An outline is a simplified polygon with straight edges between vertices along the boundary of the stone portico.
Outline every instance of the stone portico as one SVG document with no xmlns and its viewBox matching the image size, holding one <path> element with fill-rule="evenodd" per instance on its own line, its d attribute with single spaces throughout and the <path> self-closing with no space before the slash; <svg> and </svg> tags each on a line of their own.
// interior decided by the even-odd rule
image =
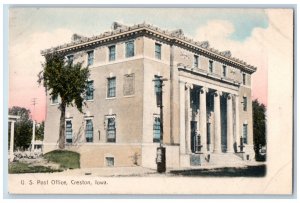
<svg viewBox="0 0 300 203">
<path fill-rule="evenodd" d="M 242 134 L 240 134 L 242 126 L 239 115 L 241 102 L 240 103 L 239 83 L 234 81 L 226 80 L 222 77 L 218 77 L 212 74 L 203 73 L 201 70 L 187 67 L 179 63 L 178 67 L 180 78 L 179 76 L 180 120 L 180 167 L 189 167 L 193 165 L 192 158 L 195 155 L 199 157 L 199 163 L 194 165 L 202 165 L 208 162 L 208 158 L 211 154 L 215 155 L 222 154 L 235 154 L 243 160 L 250 160 L 254 159 L 254 154 L 252 140 L 249 140 L 249 143 L 243 143 L 241 148 L 241 140 Z M 204 79 L 215 79 L 208 82 Z"/>
</svg>

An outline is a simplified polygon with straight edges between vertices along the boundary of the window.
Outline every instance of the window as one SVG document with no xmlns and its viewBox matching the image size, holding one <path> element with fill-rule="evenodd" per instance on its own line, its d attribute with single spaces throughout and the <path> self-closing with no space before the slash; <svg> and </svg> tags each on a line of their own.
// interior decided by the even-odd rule
<svg viewBox="0 0 300 203">
<path fill-rule="evenodd" d="M 93 142 L 93 123 L 91 119 L 87 119 L 86 122 L 86 127 L 85 132 L 86 138 L 86 142 Z"/>
<path fill-rule="evenodd" d="M 108 98 L 113 97 L 117 96 L 116 95 L 116 78 L 114 77 L 112 78 L 108 78 L 107 91 L 107 96 Z"/>
<path fill-rule="evenodd" d="M 197 68 L 198 68 L 199 60 L 199 56 L 195 55 L 194 56 L 194 67 Z"/>
<path fill-rule="evenodd" d="M 93 85 L 93 81 L 88 81 L 87 84 L 86 96 L 86 100 L 93 100 L 93 92 L 94 90 Z"/>
<path fill-rule="evenodd" d="M 155 58 L 157 59 L 161 59 L 161 44 L 155 43 Z"/>
<path fill-rule="evenodd" d="M 211 59 L 209 62 L 209 72 L 212 73 L 213 71 L 213 61 Z"/>
<path fill-rule="evenodd" d="M 67 120 L 66 123 L 66 142 L 68 143 L 72 143 L 72 121 L 71 120 Z"/>
<path fill-rule="evenodd" d="M 206 134 L 207 138 L 207 142 L 203 144 L 207 144 L 207 150 L 210 151 L 211 149 L 211 123 L 207 123 L 207 136 Z"/>
<path fill-rule="evenodd" d="M 160 118 L 157 116 L 154 117 L 153 130 L 153 142 L 160 142 L 161 132 L 160 122 Z"/>
<path fill-rule="evenodd" d="M 135 83 L 134 84 L 135 80 L 135 76 L 133 72 L 132 74 L 128 74 L 124 75 L 124 81 L 123 92 L 124 96 L 133 95 L 135 91 L 135 87 L 134 89 Z"/>
<path fill-rule="evenodd" d="M 58 104 L 58 96 L 52 96 L 51 99 L 51 103 L 54 104 Z"/>
<path fill-rule="evenodd" d="M 227 75 L 227 69 L 226 65 L 223 65 L 223 69 L 222 73 L 223 77 L 226 77 Z"/>
<path fill-rule="evenodd" d="M 88 53 L 87 51 L 88 57 L 88 65 L 92 65 L 94 61 L 94 51 L 89 51 Z"/>
<path fill-rule="evenodd" d="M 135 56 L 134 55 L 134 41 L 128 41 L 130 42 L 126 42 L 126 58 L 131 57 Z"/>
<path fill-rule="evenodd" d="M 248 139 L 247 141 L 248 135 L 248 125 L 247 124 L 243 124 L 243 142 L 244 144 L 248 144 Z"/>
<path fill-rule="evenodd" d="M 244 72 L 242 75 L 243 83 L 243 85 L 246 85 L 246 74 Z"/>
<path fill-rule="evenodd" d="M 116 142 L 116 132 L 115 117 L 111 117 L 107 118 L 107 142 Z"/>
<path fill-rule="evenodd" d="M 69 64 L 73 64 L 74 56 L 75 55 L 68 55 L 67 58 Z"/>
<path fill-rule="evenodd" d="M 109 167 L 113 167 L 114 165 L 114 157 L 107 157 L 105 158 L 106 160 L 106 166 Z"/>
<path fill-rule="evenodd" d="M 247 111 L 247 97 L 243 97 L 243 110 L 246 111 Z"/>
<path fill-rule="evenodd" d="M 116 47 L 117 46 L 113 45 L 108 47 L 109 49 L 109 61 L 115 61 L 115 56 L 116 52 L 115 54 L 116 48 Z"/>
</svg>

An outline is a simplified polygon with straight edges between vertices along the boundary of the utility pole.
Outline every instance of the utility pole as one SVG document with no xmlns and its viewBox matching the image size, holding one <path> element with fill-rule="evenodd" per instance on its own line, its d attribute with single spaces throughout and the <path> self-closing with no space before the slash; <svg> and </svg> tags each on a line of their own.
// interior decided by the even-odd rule
<svg viewBox="0 0 300 203">
<path fill-rule="evenodd" d="M 32 136 L 31 147 L 31 151 L 34 151 L 35 139 L 35 130 L 36 122 L 34 116 L 35 110 L 35 106 L 37 103 L 37 98 L 33 98 L 32 100 L 33 110 L 32 115 L 33 125 Z"/>
</svg>

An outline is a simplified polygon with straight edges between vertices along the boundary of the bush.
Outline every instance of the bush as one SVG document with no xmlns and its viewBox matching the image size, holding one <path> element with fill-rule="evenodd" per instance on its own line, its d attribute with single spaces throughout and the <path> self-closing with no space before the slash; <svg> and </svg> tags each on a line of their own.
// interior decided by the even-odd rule
<svg viewBox="0 0 300 203">
<path fill-rule="evenodd" d="M 39 173 L 56 172 L 60 172 L 63 170 L 61 169 L 53 169 L 49 167 L 43 166 L 32 166 L 28 163 L 20 162 L 13 162 L 9 164 L 9 172 L 10 174 L 27 173 Z"/>
<path fill-rule="evenodd" d="M 71 169 L 80 168 L 80 154 L 75 152 L 64 150 L 55 150 L 50 152 L 49 152 L 44 155 L 44 158 L 49 161 L 60 164 L 60 168 L 67 169 Z"/>
<path fill-rule="evenodd" d="M 41 150 L 34 150 L 32 151 L 18 151 L 14 152 L 14 157 L 15 155 L 14 160 L 16 160 L 17 161 L 25 159 L 36 159 L 42 155 L 42 154 Z"/>
</svg>

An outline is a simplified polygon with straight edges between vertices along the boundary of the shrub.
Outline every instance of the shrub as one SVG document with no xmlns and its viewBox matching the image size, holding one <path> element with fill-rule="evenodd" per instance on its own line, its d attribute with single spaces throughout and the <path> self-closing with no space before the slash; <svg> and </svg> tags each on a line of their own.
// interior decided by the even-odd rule
<svg viewBox="0 0 300 203">
<path fill-rule="evenodd" d="M 49 161 L 60 164 L 60 168 L 67 169 L 71 169 L 80 168 L 80 154 L 76 152 L 64 150 L 55 150 L 44 154 L 44 158 Z"/>
</svg>

